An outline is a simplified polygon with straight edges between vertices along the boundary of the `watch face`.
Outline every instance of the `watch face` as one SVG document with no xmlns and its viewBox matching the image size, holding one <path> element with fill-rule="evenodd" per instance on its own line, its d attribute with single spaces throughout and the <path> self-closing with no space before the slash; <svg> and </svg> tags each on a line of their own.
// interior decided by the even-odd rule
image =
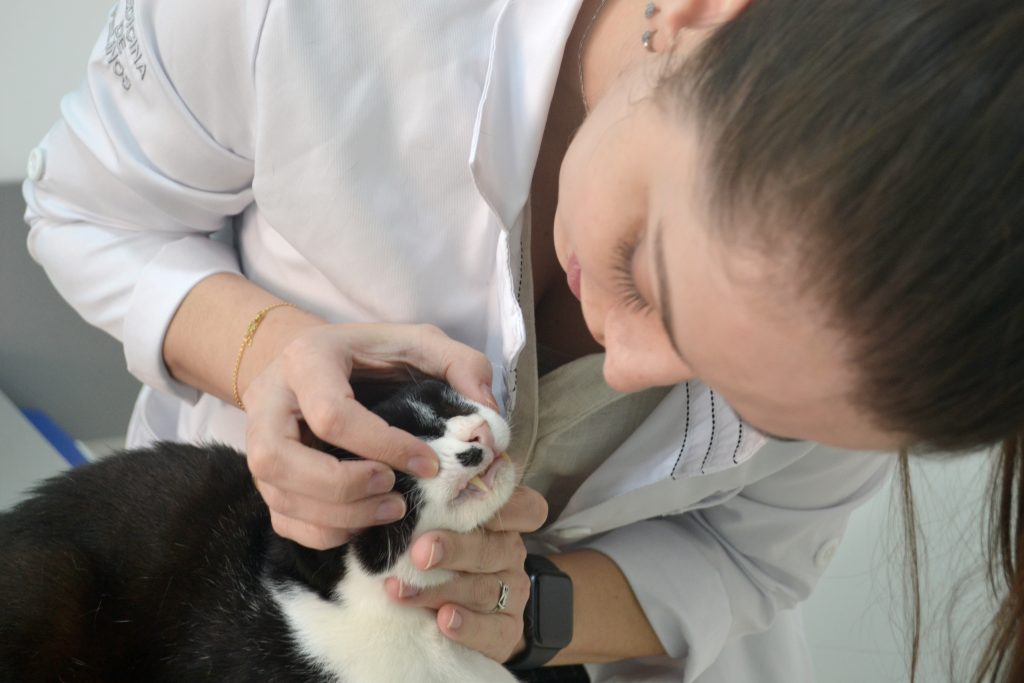
<svg viewBox="0 0 1024 683">
<path fill-rule="evenodd" d="M 564 575 L 543 574 L 535 576 L 536 598 L 534 630 L 534 641 L 542 647 L 562 649 L 567 646 L 572 638 L 573 615 L 572 610 L 572 583 L 570 578 Z"/>
</svg>

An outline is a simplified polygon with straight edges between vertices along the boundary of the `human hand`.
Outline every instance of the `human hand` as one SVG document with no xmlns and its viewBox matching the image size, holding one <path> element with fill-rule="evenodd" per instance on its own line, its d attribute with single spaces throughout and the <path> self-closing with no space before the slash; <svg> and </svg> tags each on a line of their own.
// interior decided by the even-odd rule
<svg viewBox="0 0 1024 683">
<path fill-rule="evenodd" d="M 440 568 L 457 571 L 455 578 L 441 585 L 411 593 L 412 589 L 393 577 L 386 580 L 385 587 L 389 597 L 401 604 L 435 609 L 437 625 L 445 636 L 502 663 L 523 649 L 523 614 L 530 592 L 530 582 L 524 568 L 526 549 L 520 534 L 535 531 L 545 522 L 548 510 L 546 500 L 535 490 L 519 486 L 501 510 L 480 529 L 466 533 L 438 530 L 427 532 L 414 542 L 410 551 L 414 565 L 421 570 Z M 492 612 L 499 598 L 500 580 L 509 585 L 510 591 L 506 608 L 500 612 Z"/>
<path fill-rule="evenodd" d="M 404 502 L 398 493 L 389 493 L 395 483 L 392 467 L 423 477 L 437 474 L 437 457 L 426 443 L 386 423 L 355 400 L 350 381 L 353 375 L 403 372 L 409 367 L 448 381 L 458 392 L 479 403 L 495 406 L 490 387 L 492 366 L 484 355 L 447 337 L 439 328 L 427 325 L 355 324 L 322 325 L 307 328 L 287 344 L 245 388 L 243 397 L 248 419 L 246 443 L 247 460 L 258 489 L 270 509 L 272 526 L 277 533 L 310 548 L 323 549 L 344 544 L 359 529 L 400 519 L 405 513 Z M 318 438 L 368 459 L 360 461 L 340 461 L 302 442 L 303 421 Z"/>
</svg>

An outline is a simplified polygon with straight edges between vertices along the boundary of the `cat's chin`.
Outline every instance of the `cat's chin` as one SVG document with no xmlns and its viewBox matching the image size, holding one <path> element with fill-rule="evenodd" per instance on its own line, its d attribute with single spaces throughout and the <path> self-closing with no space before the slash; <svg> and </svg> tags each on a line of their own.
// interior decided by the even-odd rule
<svg viewBox="0 0 1024 683">
<path fill-rule="evenodd" d="M 505 456 L 496 459 L 490 479 L 489 491 L 464 497 L 460 494 L 447 506 L 436 508 L 421 517 L 413 534 L 414 538 L 434 529 L 443 529 L 465 533 L 477 528 L 493 517 L 508 500 L 515 488 L 517 477 L 513 463 Z M 394 565 L 388 573 L 406 584 L 422 588 L 440 585 L 454 578 L 454 573 L 446 569 L 420 570 L 413 563 L 409 552 L 405 552 Z"/>
<path fill-rule="evenodd" d="M 493 517 L 508 500 L 514 490 L 516 477 L 515 468 L 510 459 L 503 454 L 495 459 L 485 471 L 471 480 L 445 507 L 438 511 L 434 520 L 420 520 L 427 523 L 434 521 L 433 528 L 444 528 L 465 533 L 480 526 Z"/>
</svg>

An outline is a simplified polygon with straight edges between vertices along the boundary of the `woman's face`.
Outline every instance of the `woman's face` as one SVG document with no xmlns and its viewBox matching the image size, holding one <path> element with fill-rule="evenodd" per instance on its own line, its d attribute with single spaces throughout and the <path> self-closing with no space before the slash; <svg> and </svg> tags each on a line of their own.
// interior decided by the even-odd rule
<svg viewBox="0 0 1024 683">
<path fill-rule="evenodd" d="M 622 74 L 601 99 L 572 142 L 561 168 L 558 210 L 555 221 L 555 249 L 580 304 L 590 332 L 606 349 L 605 379 L 614 388 L 627 391 L 699 378 L 718 392 L 750 426 L 774 436 L 811 440 L 841 447 L 886 450 L 902 445 L 900 436 L 884 432 L 849 401 L 855 378 L 841 334 L 827 324 L 828 318 L 812 297 L 799 293 L 791 256 L 743 248 L 716 236 L 708 196 L 697 126 L 659 107 L 651 97 L 654 77 L 642 66 Z M 759 226 L 733 226 L 736 235 L 752 234 Z"/>
</svg>

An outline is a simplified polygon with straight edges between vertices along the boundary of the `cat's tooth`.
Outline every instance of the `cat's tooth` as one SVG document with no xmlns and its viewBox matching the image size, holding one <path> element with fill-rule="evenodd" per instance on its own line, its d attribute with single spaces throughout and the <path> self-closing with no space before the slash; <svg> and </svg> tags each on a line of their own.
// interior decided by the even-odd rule
<svg viewBox="0 0 1024 683">
<path fill-rule="evenodd" d="M 498 457 L 504 458 L 506 461 L 511 462 L 511 459 L 509 455 L 505 452 L 501 452 Z"/>
<path fill-rule="evenodd" d="M 470 485 L 474 485 L 482 491 L 486 493 L 491 493 L 491 488 L 478 476 L 474 476 L 469 482 Z"/>
</svg>

